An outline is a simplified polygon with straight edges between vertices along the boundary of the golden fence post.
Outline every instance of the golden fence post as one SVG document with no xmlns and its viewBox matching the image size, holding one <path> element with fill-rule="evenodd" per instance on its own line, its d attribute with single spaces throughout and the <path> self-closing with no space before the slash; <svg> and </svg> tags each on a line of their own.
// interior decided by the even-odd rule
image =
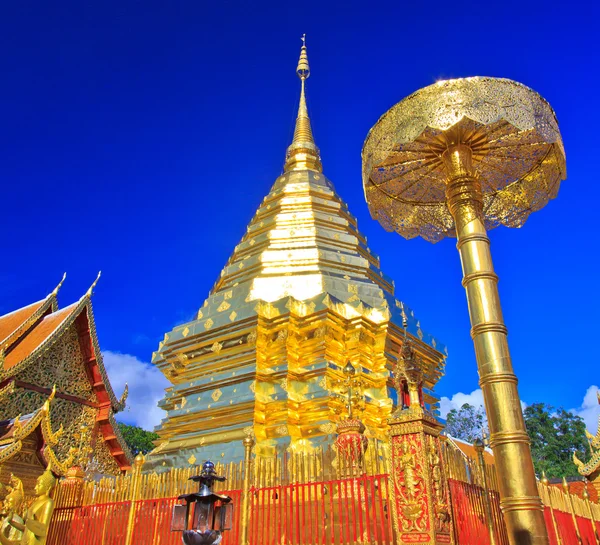
<svg viewBox="0 0 600 545">
<path fill-rule="evenodd" d="M 589 513 L 594 532 L 594 534 L 597 545 L 600 545 L 600 537 L 599 537 L 596 525 L 595 517 L 594 517 L 587 490 L 587 481 L 584 486 L 583 495 L 583 499 L 585 500 Z"/>
<path fill-rule="evenodd" d="M 568 484 L 565 477 L 563 477 L 562 486 L 565 493 L 567 497 L 567 503 L 570 510 L 578 541 L 580 545 L 582 545 L 582 540 L 576 518 L 575 511 Z"/>
<path fill-rule="evenodd" d="M 553 528 L 554 534 L 556 538 L 558 545 L 562 545 L 562 541 L 561 537 L 556 520 L 554 512 L 554 507 L 551 495 L 548 488 L 549 482 L 546 475 L 544 471 L 542 471 L 541 485 L 540 492 L 540 496 L 542 499 L 542 503 L 546 500 L 546 504 L 550 510 L 550 512 Z"/>
<path fill-rule="evenodd" d="M 486 522 L 490 539 L 490 545 L 496 545 L 496 541 L 494 527 L 490 497 L 486 469 L 486 464 L 484 458 L 484 442 L 480 439 L 476 439 L 473 445 L 477 453 L 478 460 L 481 473 L 484 492 L 484 503 Z"/>
<path fill-rule="evenodd" d="M 135 524 L 136 506 L 137 500 L 139 499 L 140 493 L 141 470 L 145 460 L 144 456 L 142 454 L 138 454 L 135 459 L 133 469 L 131 474 L 130 489 L 130 508 L 127 527 L 125 545 L 132 545 L 133 533 Z"/>
<path fill-rule="evenodd" d="M 243 474 L 243 489 L 242 496 L 241 517 L 240 540 L 240 545 L 247 545 L 248 541 L 248 535 L 250 503 L 250 481 L 252 458 L 252 448 L 254 444 L 254 438 L 249 434 L 243 441 L 244 448 L 245 452 Z"/>
</svg>

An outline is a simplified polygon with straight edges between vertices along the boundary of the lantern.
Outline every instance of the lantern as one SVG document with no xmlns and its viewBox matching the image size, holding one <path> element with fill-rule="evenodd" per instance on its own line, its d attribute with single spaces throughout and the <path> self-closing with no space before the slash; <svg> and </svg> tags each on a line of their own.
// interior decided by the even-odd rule
<svg viewBox="0 0 600 545">
<path fill-rule="evenodd" d="M 174 506 L 171 527 L 171 531 L 181 531 L 183 543 L 187 545 L 218 545 L 222 540 L 222 532 L 231 529 L 233 516 L 233 505 L 229 496 L 216 494 L 212 490 L 213 481 L 224 481 L 226 477 L 218 476 L 211 461 L 207 461 L 203 464 L 201 474 L 189 479 L 200 483 L 199 492 L 179 496 L 178 500 L 185 502 Z"/>
</svg>

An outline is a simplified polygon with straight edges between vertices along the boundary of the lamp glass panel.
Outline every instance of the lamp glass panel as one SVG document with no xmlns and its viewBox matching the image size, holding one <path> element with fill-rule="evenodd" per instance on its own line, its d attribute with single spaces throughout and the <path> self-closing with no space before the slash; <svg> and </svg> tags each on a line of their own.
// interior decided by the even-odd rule
<svg viewBox="0 0 600 545">
<path fill-rule="evenodd" d="M 233 507 L 234 507 L 233 503 L 229 503 L 221 506 L 220 519 L 221 517 L 221 531 L 226 530 L 231 530 L 233 521 Z"/>
<path fill-rule="evenodd" d="M 197 502 L 195 505 L 194 512 L 193 529 L 203 532 L 213 529 L 212 527 L 213 523 L 213 508 L 214 504 L 208 503 Z"/>
<path fill-rule="evenodd" d="M 186 530 L 187 509 L 187 505 L 176 504 L 173 508 L 172 514 L 171 527 L 171 532 L 180 532 Z"/>
</svg>

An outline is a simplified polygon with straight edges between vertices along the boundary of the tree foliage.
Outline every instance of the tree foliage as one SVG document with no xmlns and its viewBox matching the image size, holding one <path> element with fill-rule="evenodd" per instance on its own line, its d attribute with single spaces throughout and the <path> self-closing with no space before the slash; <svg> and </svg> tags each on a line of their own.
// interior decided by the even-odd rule
<svg viewBox="0 0 600 545">
<path fill-rule="evenodd" d="M 588 454 L 585 423 L 582 418 L 561 408 L 556 409 L 549 405 L 542 403 L 536 403 L 526 407 L 524 414 L 527 430 L 530 437 L 532 454 L 535 469 L 539 476 L 543 470 L 549 478 L 578 476 L 577 469 L 572 460 L 574 452 L 581 459 L 585 459 Z"/>
<path fill-rule="evenodd" d="M 139 427 L 120 423 L 118 423 L 119 428 L 124 439 L 134 456 L 138 454 L 145 454 L 155 448 L 153 441 L 158 439 L 160 437 L 156 433 L 147 431 Z"/>
<path fill-rule="evenodd" d="M 466 402 L 458 409 L 453 409 L 449 411 L 446 417 L 446 433 L 455 438 L 463 440 L 472 444 L 477 438 L 482 439 L 483 434 L 489 435 L 487 428 L 487 421 L 484 409 L 481 407 L 475 407 Z"/>
</svg>

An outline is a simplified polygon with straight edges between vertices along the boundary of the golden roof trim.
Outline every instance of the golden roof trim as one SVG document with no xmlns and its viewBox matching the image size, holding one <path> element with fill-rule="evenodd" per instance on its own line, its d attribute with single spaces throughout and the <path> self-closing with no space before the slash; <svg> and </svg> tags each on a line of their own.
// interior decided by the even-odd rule
<svg viewBox="0 0 600 545">
<path fill-rule="evenodd" d="M 109 380 L 104 365 L 97 337 L 97 333 L 92 310 L 91 293 L 97 282 L 100 276 L 98 277 L 82 298 L 76 303 L 62 309 L 63 311 L 72 307 L 72 309 L 47 337 L 27 356 L 13 366 L 9 370 L 0 369 L 0 380 L 12 377 L 19 373 L 35 360 L 40 357 L 53 347 L 63 333 L 67 329 L 72 325 L 80 314 L 85 310 L 87 314 L 91 340 L 97 365 L 113 408 L 115 412 L 120 412 L 124 408 L 126 400 L 126 395 L 120 401 L 116 397 Z"/>
</svg>

